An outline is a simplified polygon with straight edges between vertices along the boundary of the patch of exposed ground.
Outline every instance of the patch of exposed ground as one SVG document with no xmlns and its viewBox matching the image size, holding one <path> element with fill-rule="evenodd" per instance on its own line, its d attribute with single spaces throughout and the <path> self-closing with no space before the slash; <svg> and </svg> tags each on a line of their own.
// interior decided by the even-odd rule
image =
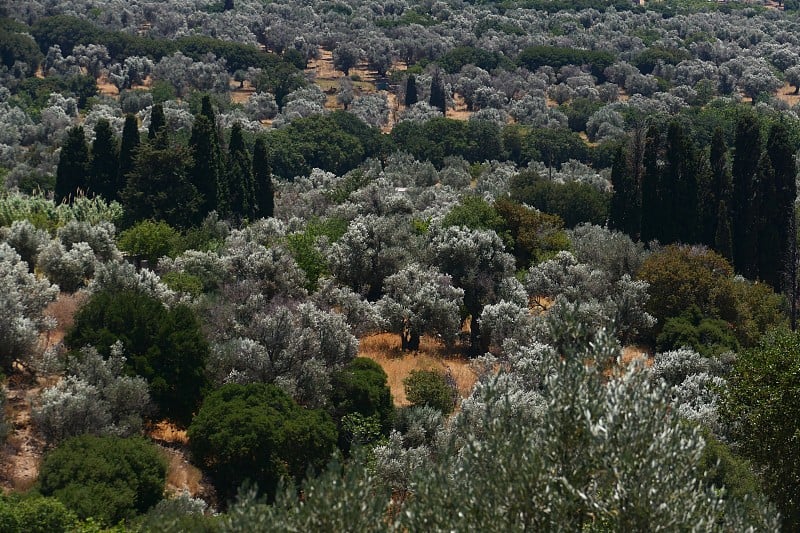
<svg viewBox="0 0 800 533">
<path fill-rule="evenodd" d="M 403 352 L 400 348 L 400 340 L 397 334 L 384 333 L 362 337 L 359 344 L 359 356 L 369 358 L 381 365 L 388 377 L 388 383 L 396 406 L 409 406 L 402 381 L 414 370 L 440 370 L 445 372 L 449 370 L 456 382 L 460 395 L 465 398 L 471 391 L 476 381 L 477 377 L 468 360 L 446 349 L 444 345 L 435 339 L 425 336 L 421 338 L 419 352 Z"/>
</svg>

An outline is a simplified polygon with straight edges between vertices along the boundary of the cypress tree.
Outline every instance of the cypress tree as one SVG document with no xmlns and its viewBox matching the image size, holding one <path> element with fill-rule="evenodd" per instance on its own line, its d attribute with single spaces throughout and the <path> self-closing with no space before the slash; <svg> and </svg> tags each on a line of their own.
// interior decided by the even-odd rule
<svg viewBox="0 0 800 533">
<path fill-rule="evenodd" d="M 255 143 L 253 154 L 253 172 L 257 211 L 255 216 L 266 218 L 272 217 L 274 213 L 274 192 L 272 180 L 271 166 L 270 166 L 266 143 L 264 137 L 259 137 Z"/>
<path fill-rule="evenodd" d="M 196 219 L 201 196 L 188 179 L 187 170 L 193 164 L 190 150 L 182 144 L 172 143 L 166 136 L 166 132 L 162 131 L 153 143 L 143 143 L 136 152 L 133 168 L 129 175 L 122 197 L 125 206 L 126 222 L 130 224 L 146 219 L 162 220 L 175 227 L 189 227 Z"/>
<path fill-rule="evenodd" d="M 730 212 L 726 200 L 721 200 L 715 210 L 719 217 L 719 220 L 715 227 L 715 233 L 713 246 L 716 251 L 730 261 L 733 256 L 733 247 Z"/>
<path fill-rule="evenodd" d="M 646 132 L 643 156 L 643 164 L 641 189 L 642 201 L 642 224 L 641 237 L 643 241 L 648 241 L 661 238 L 662 219 L 661 172 L 659 161 L 662 149 L 661 134 L 657 126 L 651 125 Z"/>
<path fill-rule="evenodd" d="M 138 129 L 138 122 L 136 116 L 132 114 L 127 114 L 123 128 L 119 154 L 118 185 L 116 200 L 121 196 L 121 192 L 125 187 L 128 175 L 133 168 L 133 164 L 136 150 L 140 143 L 140 137 Z"/>
<path fill-rule="evenodd" d="M 418 96 L 416 84 L 416 77 L 411 73 L 408 77 L 406 85 L 406 91 L 405 95 L 404 104 L 407 108 L 417 103 L 418 99 Z"/>
<path fill-rule="evenodd" d="M 430 106 L 438 108 L 446 116 L 446 99 L 442 80 L 438 71 L 434 73 L 431 83 L 431 86 L 429 102 Z"/>
<path fill-rule="evenodd" d="M 777 289 L 780 285 L 780 275 L 783 251 L 784 247 L 780 241 L 780 219 L 777 206 L 778 202 L 775 174 L 768 154 L 765 150 L 758 164 L 758 171 L 753 203 L 756 218 L 755 223 L 756 227 L 755 232 L 758 237 L 758 245 L 755 251 L 756 267 L 756 277 Z"/>
<path fill-rule="evenodd" d="M 119 193 L 118 172 L 119 162 L 115 136 L 107 119 L 100 119 L 95 126 L 94 130 L 95 138 L 92 145 L 89 173 L 89 182 L 88 193 L 101 196 L 109 201 L 114 200 Z"/>
<path fill-rule="evenodd" d="M 756 263 L 757 235 L 756 212 L 754 204 L 756 179 L 761 152 L 760 128 L 756 116 L 748 109 L 740 114 L 736 122 L 732 168 L 732 195 L 731 212 L 734 249 L 734 265 L 737 271 L 749 278 L 755 277 L 757 268 Z"/>
<path fill-rule="evenodd" d="M 230 206 L 232 214 L 237 218 L 243 218 L 252 219 L 255 215 L 255 193 L 254 189 L 251 159 L 244 141 L 241 124 L 237 123 L 232 126 L 228 150 L 227 161 L 228 182 L 230 186 Z"/>
<path fill-rule="evenodd" d="M 797 168 L 788 127 L 784 121 L 780 120 L 771 126 L 768 136 L 766 153 L 772 173 L 775 196 L 774 203 L 763 203 L 761 217 L 765 225 L 773 229 L 775 233 L 776 248 L 772 251 L 771 257 L 774 263 L 770 268 L 774 281 L 773 286 L 777 289 L 785 289 L 789 286 L 786 277 L 790 267 L 793 234 L 792 230 L 795 200 L 797 195 L 796 182 Z M 766 249 L 762 255 L 766 255 Z"/>
<path fill-rule="evenodd" d="M 662 184 L 666 208 L 664 212 L 665 217 L 663 231 L 664 243 L 679 241 L 687 243 L 693 242 L 697 226 L 697 205 L 698 193 L 696 164 L 698 160 L 695 153 L 694 147 L 680 122 L 675 120 L 668 125 L 666 142 L 665 159 L 665 165 Z"/>
<path fill-rule="evenodd" d="M 620 144 L 615 155 L 611 173 L 611 181 L 613 188 L 613 194 L 610 207 L 609 220 L 611 226 L 629 235 L 634 239 L 638 239 L 641 231 L 641 194 L 640 185 L 637 181 L 633 166 L 635 165 L 632 155 L 628 153 L 624 146 Z"/>
<path fill-rule="evenodd" d="M 730 232 L 731 221 L 729 208 L 732 196 L 732 186 L 727 144 L 722 129 L 718 127 L 713 132 L 709 153 L 709 177 L 705 184 L 702 203 L 703 207 L 702 228 L 705 243 L 723 253 L 717 247 L 718 225 L 724 223 Z M 724 213 L 718 211 L 723 202 L 726 209 Z M 725 256 L 731 260 L 733 256 Z M 729 220 L 724 220 L 725 216 Z"/>
<path fill-rule="evenodd" d="M 88 188 L 87 177 L 89 162 L 89 149 L 85 139 L 84 129 L 79 125 L 68 130 L 66 139 L 61 150 L 57 169 L 54 196 L 57 203 L 67 201 L 71 204 L 78 191 L 84 191 Z"/>
<path fill-rule="evenodd" d="M 164 112 L 162 103 L 157 103 L 152 106 L 150 124 L 148 130 L 148 139 L 152 141 L 156 138 L 158 134 L 166 125 L 166 118 Z"/>
<path fill-rule="evenodd" d="M 227 216 L 227 191 L 223 192 L 219 190 L 220 183 L 221 163 L 218 156 L 219 148 L 216 141 L 215 128 L 206 116 L 198 113 L 195 118 L 192 128 L 189 144 L 194 162 L 189 171 L 190 180 L 202 197 L 199 213 L 201 218 L 213 210 L 217 210 L 220 215 Z M 224 196 L 224 205 L 219 205 L 220 196 Z"/>
</svg>

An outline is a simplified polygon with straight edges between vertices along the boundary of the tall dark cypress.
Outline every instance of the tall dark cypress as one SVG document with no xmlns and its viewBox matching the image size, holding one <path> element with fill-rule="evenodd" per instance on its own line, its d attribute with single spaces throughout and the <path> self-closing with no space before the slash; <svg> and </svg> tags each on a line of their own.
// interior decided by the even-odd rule
<svg viewBox="0 0 800 533">
<path fill-rule="evenodd" d="M 442 113 L 446 115 L 446 98 L 443 83 L 438 71 L 434 73 L 431 83 L 431 86 L 429 102 L 430 105 L 439 109 Z"/>
<path fill-rule="evenodd" d="M 192 150 L 193 164 L 189 170 L 189 179 L 201 195 L 201 204 L 199 212 L 201 218 L 211 211 L 215 210 L 223 217 L 228 215 L 228 192 L 219 190 L 220 182 L 221 166 L 215 128 L 206 116 L 198 113 L 195 117 L 188 146 Z M 220 206 L 220 197 L 223 197 L 224 203 Z"/>
<path fill-rule="evenodd" d="M 133 163 L 136 150 L 140 143 L 140 137 L 138 129 L 138 122 L 136 116 L 132 114 L 127 114 L 125 118 L 120 146 L 118 176 L 117 180 L 118 188 L 116 199 L 120 199 L 122 190 L 124 190 L 127 180 L 127 176 L 133 168 Z"/>
<path fill-rule="evenodd" d="M 158 134 L 166 125 L 166 118 L 162 104 L 158 103 L 152 106 L 151 111 L 150 124 L 148 130 L 148 140 L 155 140 Z"/>
<path fill-rule="evenodd" d="M 756 258 L 756 277 L 777 289 L 780 285 L 780 276 L 784 246 L 780 241 L 780 219 L 777 206 L 778 202 L 775 173 L 768 154 L 765 150 L 759 162 L 757 178 L 752 205 L 755 212 L 755 224 L 758 247 L 754 250 Z"/>
<path fill-rule="evenodd" d="M 612 167 L 611 180 L 613 191 L 610 208 L 609 222 L 612 227 L 626 233 L 634 239 L 638 239 L 641 231 L 641 193 L 635 170 L 636 163 L 633 159 L 633 155 L 628 152 L 623 144 L 617 148 Z"/>
<path fill-rule="evenodd" d="M 772 205 L 765 204 L 762 208 L 762 220 L 776 231 L 775 237 L 778 247 L 773 251 L 774 269 L 774 282 L 773 287 L 784 290 L 788 288 L 787 274 L 790 270 L 793 234 L 792 230 L 794 214 L 794 207 L 797 194 L 796 182 L 797 168 L 794 156 L 794 149 L 791 142 L 788 126 L 784 121 L 780 120 L 772 125 L 769 131 L 766 152 L 772 171 L 774 181 L 775 201 Z"/>
<path fill-rule="evenodd" d="M 405 106 L 409 107 L 417 103 L 418 99 L 417 87 L 416 86 L 416 77 L 411 73 L 408 77 L 406 84 L 406 89 L 404 101 Z"/>
<path fill-rule="evenodd" d="M 94 130 L 95 138 L 92 145 L 89 172 L 89 194 L 99 195 L 109 201 L 114 200 L 119 193 L 118 172 L 118 156 L 116 138 L 108 120 L 102 119 L 96 123 Z"/>
<path fill-rule="evenodd" d="M 253 180 L 251 159 L 244 141 L 241 124 L 237 122 L 232 126 L 227 157 L 227 164 L 228 182 L 230 186 L 230 205 L 233 216 L 238 219 L 252 219 L 255 215 L 255 194 Z"/>
<path fill-rule="evenodd" d="M 88 184 L 89 149 L 85 139 L 84 127 L 77 126 L 68 130 L 66 139 L 61 149 L 56 175 L 56 179 L 54 195 L 57 203 L 65 201 L 72 203 L 78 191 L 86 191 Z"/>
<path fill-rule="evenodd" d="M 702 223 L 704 239 L 705 243 L 723 253 L 717 246 L 718 225 L 724 223 L 728 228 L 721 233 L 729 232 L 731 225 L 729 206 L 732 198 L 732 185 L 728 151 L 723 132 L 718 126 L 713 133 L 709 153 L 709 164 L 710 174 L 706 189 L 703 194 Z M 725 213 L 718 211 L 723 201 L 725 208 Z M 733 256 L 727 256 L 730 260 Z"/>
<path fill-rule="evenodd" d="M 272 180 L 272 175 L 267 148 L 266 142 L 263 136 L 257 138 L 254 146 L 253 155 L 253 172 L 257 211 L 255 217 L 271 218 L 274 213 L 274 190 Z"/>
<path fill-rule="evenodd" d="M 182 144 L 171 142 L 163 130 L 152 143 L 143 143 L 136 152 L 133 169 L 129 174 L 126 186 L 122 193 L 127 223 L 131 224 L 144 219 L 162 220 L 171 225 L 182 228 L 190 226 L 196 222 L 200 196 L 188 179 L 187 170 L 191 165 L 192 157 L 189 149 Z"/>
<path fill-rule="evenodd" d="M 642 224 L 641 237 L 643 241 L 647 242 L 654 239 L 661 239 L 661 234 L 663 205 L 661 191 L 661 168 L 659 162 L 661 157 L 662 145 L 661 134 L 657 126 L 651 125 L 646 133 L 643 153 L 641 190 L 642 200 Z"/>
<path fill-rule="evenodd" d="M 734 266 L 738 272 L 749 278 L 754 278 L 757 272 L 756 258 L 757 243 L 757 214 L 754 204 L 756 179 L 761 152 L 761 143 L 759 122 L 752 110 L 745 110 L 739 116 L 736 123 L 732 167 L 733 196 L 731 206 L 732 228 L 734 248 Z"/>
<path fill-rule="evenodd" d="M 730 213 L 727 202 L 721 199 L 715 211 L 719 217 L 719 221 L 715 226 L 715 233 L 713 245 L 714 249 L 721 255 L 730 261 L 733 259 L 733 245 Z"/>
<path fill-rule="evenodd" d="M 674 119 L 668 126 L 667 131 L 664 172 L 662 181 L 664 198 L 666 206 L 665 213 L 666 220 L 662 227 L 663 242 L 674 242 L 678 241 L 686 243 L 694 242 L 697 225 L 697 204 L 698 192 L 696 167 L 697 159 L 693 145 L 681 123 Z"/>
</svg>

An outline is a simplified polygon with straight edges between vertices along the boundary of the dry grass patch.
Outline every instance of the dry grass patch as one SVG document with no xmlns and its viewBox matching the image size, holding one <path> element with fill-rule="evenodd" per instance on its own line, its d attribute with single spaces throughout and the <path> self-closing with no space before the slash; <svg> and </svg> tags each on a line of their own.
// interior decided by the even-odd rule
<svg viewBox="0 0 800 533">
<path fill-rule="evenodd" d="M 72 294 L 63 292 L 60 293 L 55 301 L 49 304 L 44 311 L 45 316 L 55 319 L 57 324 L 55 329 L 44 334 L 42 340 L 46 348 L 62 341 L 68 329 L 71 328 L 74 322 L 74 315 L 79 307 L 84 303 L 87 298 L 87 293 L 80 291 Z"/>
<path fill-rule="evenodd" d="M 441 342 L 426 336 L 421 337 L 420 350 L 416 352 L 401 352 L 399 335 L 386 333 L 363 337 L 359 344 L 359 356 L 369 358 L 381 365 L 388 377 L 388 382 L 396 407 L 409 405 L 404 389 L 403 380 L 414 370 L 439 370 L 445 372 L 449 369 L 456 382 L 460 396 L 465 397 L 470 393 L 477 379 L 468 360 L 448 350 Z"/>
</svg>

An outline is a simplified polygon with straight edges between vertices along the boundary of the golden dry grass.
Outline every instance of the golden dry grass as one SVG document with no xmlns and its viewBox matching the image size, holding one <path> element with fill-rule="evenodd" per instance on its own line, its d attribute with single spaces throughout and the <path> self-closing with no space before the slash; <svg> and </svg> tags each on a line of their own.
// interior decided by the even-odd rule
<svg viewBox="0 0 800 533">
<path fill-rule="evenodd" d="M 44 334 L 42 340 L 45 348 L 56 344 L 62 341 L 67 331 L 74 323 L 74 315 L 77 310 L 87 298 L 87 294 L 84 292 L 69 293 L 61 292 L 55 301 L 49 304 L 44 311 L 45 316 L 55 319 L 57 324 L 55 329 Z"/>
<path fill-rule="evenodd" d="M 206 489 L 202 482 L 202 472 L 196 467 L 192 465 L 187 461 L 184 453 L 180 450 L 160 446 L 161 451 L 164 455 L 168 462 L 168 466 L 166 484 L 166 492 L 169 494 L 179 494 L 184 491 L 195 497 L 203 494 Z"/>
<path fill-rule="evenodd" d="M 412 370 L 438 370 L 445 371 L 450 370 L 457 384 L 459 393 L 462 397 L 466 397 L 471 391 L 477 379 L 476 375 L 471 368 L 468 360 L 448 351 L 442 343 L 425 335 L 421 339 L 419 352 L 402 352 L 400 348 L 400 338 L 395 334 L 383 333 L 364 337 L 360 340 L 359 349 L 359 356 L 369 358 L 381 365 L 388 377 L 388 383 L 396 406 L 409 406 L 402 380 L 409 375 Z"/>
</svg>

